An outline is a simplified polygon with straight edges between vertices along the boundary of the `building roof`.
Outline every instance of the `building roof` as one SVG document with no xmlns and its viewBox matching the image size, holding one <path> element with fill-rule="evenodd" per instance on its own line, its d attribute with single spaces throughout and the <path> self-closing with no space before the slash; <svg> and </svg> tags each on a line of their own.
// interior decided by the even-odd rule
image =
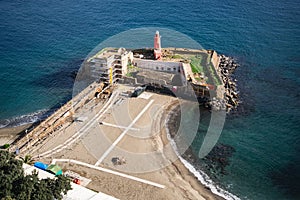
<svg viewBox="0 0 300 200">
<path fill-rule="evenodd" d="M 62 199 L 67 200 L 117 200 L 117 199 L 111 196 L 100 192 L 98 193 L 95 192 L 79 185 L 72 183 L 71 182 L 72 190 L 68 191 L 67 195 Z"/>
<path fill-rule="evenodd" d="M 23 166 L 24 171 L 25 175 L 29 175 L 32 174 L 32 173 L 35 169 L 38 173 L 38 178 L 41 179 L 51 178 L 51 179 L 55 177 L 55 175 L 48 172 L 40 169 L 38 168 L 24 163 Z"/>
<path fill-rule="evenodd" d="M 57 165 L 51 164 L 51 165 L 47 167 L 47 171 L 51 172 L 56 175 L 61 175 L 62 174 L 62 170 L 61 167 L 60 167 Z"/>
</svg>

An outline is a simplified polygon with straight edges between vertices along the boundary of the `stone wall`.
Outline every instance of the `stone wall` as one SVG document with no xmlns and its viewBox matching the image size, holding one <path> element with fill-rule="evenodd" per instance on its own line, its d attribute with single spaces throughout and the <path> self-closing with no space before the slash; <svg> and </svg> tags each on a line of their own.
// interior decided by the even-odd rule
<svg viewBox="0 0 300 200">
<path fill-rule="evenodd" d="M 136 78 L 124 76 L 122 81 L 122 78 L 120 81 L 121 85 L 123 83 L 124 84 L 137 85 L 137 79 Z"/>
<path fill-rule="evenodd" d="M 219 65 L 220 59 L 218 56 L 217 52 L 215 51 L 214 50 L 211 57 L 211 61 L 215 68 L 217 69 Z"/>
<path fill-rule="evenodd" d="M 133 63 L 135 65 L 140 68 L 153 70 L 156 71 L 161 71 L 173 73 L 178 73 L 180 68 L 182 64 L 183 63 L 177 62 L 172 62 L 160 61 L 152 60 L 140 59 L 134 58 Z"/>
</svg>

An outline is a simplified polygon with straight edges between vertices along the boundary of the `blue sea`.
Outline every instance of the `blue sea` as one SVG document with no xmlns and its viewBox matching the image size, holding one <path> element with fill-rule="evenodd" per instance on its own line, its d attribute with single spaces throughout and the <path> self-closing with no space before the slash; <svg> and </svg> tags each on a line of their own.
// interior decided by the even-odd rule
<svg viewBox="0 0 300 200">
<path fill-rule="evenodd" d="M 0 7 L 0 123 L 0 127 L 16 126 L 42 119 L 72 97 L 72 89 L 75 74 L 88 53 L 97 45 L 111 36 L 130 29 L 145 27 L 162 27 L 178 31 L 189 36 L 207 49 L 213 49 L 220 53 L 233 57 L 239 62 L 240 66 L 235 73 L 242 101 L 239 114 L 228 116 L 219 142 L 232 146 L 235 150 L 226 169 L 228 174 L 218 177 L 214 182 L 241 199 L 268 200 L 300 199 L 300 88 L 300 2 L 296 0 L 277 1 L 265 0 L 258 1 L 250 0 L 241 0 L 165 1 L 135 0 L 128 1 L 94 0 L 75 1 L 67 0 L 40 1 L 0 0 Z M 200 148 L 195 141 L 193 149 Z"/>
</svg>

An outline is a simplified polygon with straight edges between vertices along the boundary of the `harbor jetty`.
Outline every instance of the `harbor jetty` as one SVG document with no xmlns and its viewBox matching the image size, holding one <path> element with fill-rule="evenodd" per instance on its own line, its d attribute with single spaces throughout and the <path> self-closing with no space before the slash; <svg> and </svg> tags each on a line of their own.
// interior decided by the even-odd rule
<svg viewBox="0 0 300 200">
<path fill-rule="evenodd" d="M 235 69 L 239 66 L 233 58 L 220 54 L 222 55 L 218 55 L 218 61 L 216 65 L 216 69 L 222 81 L 222 94 L 225 95 L 221 98 L 212 97 L 210 101 L 208 103 L 211 108 L 215 110 L 226 110 L 227 113 L 230 113 L 230 111 L 236 110 L 240 102 L 239 99 L 239 93 L 237 85 L 237 80 L 233 78 L 233 76 Z"/>
<path fill-rule="evenodd" d="M 235 109 L 238 107 L 239 103 L 239 92 L 237 86 L 237 80 L 232 78 L 232 76 L 237 67 L 239 66 L 232 57 L 227 57 L 224 55 L 220 55 L 220 61 L 218 69 L 219 68 L 221 72 L 221 75 L 222 79 L 225 89 L 225 98 L 227 109 L 228 112 L 233 109 Z"/>
</svg>

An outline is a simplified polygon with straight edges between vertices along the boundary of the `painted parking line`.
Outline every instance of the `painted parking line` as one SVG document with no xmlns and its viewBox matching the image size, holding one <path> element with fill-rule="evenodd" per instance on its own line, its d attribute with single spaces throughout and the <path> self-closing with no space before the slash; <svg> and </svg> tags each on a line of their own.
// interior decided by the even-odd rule
<svg viewBox="0 0 300 200">
<path fill-rule="evenodd" d="M 153 98 L 144 108 L 138 115 L 131 123 L 121 134 L 114 142 L 105 152 L 102 156 L 95 164 L 95 166 L 98 166 L 107 156 L 121 140 L 130 129 L 137 121 L 145 112 L 152 104 L 154 102 Z"/>
<path fill-rule="evenodd" d="M 103 122 L 99 122 L 100 125 L 104 125 L 113 127 L 122 129 L 126 129 L 127 127 L 126 126 L 122 126 L 109 123 Z M 134 128 L 130 128 L 130 130 L 138 131 L 141 129 Z"/>
<path fill-rule="evenodd" d="M 55 164 L 57 162 L 67 162 L 76 164 L 84 166 L 104 172 L 119 176 L 132 180 L 146 184 L 154 186 L 162 189 L 166 187 L 165 186 L 145 179 L 143 179 L 126 174 L 119 172 L 108 169 L 93 165 L 79 161 L 70 159 L 53 159 L 51 164 Z"/>
<path fill-rule="evenodd" d="M 112 103 L 111 103 L 116 96 L 117 98 L 118 92 L 114 93 L 108 101 L 98 113 L 78 131 L 70 138 L 63 143 L 50 150 L 38 155 L 38 156 L 35 157 L 48 157 L 65 149 L 72 144 L 77 140 L 83 135 L 85 134 L 87 130 L 91 128 L 107 111 L 112 105 Z"/>
</svg>

